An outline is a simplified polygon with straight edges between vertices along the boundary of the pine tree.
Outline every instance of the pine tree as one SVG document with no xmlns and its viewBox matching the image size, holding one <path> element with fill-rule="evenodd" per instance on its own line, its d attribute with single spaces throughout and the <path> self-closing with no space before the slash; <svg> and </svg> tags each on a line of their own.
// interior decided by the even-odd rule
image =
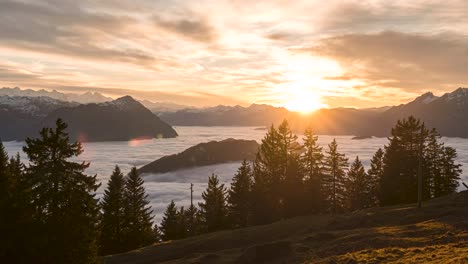
<svg viewBox="0 0 468 264">
<path fill-rule="evenodd" d="M 159 242 L 161 241 L 161 237 L 162 235 L 160 231 L 160 229 L 157 224 L 155 224 L 153 230 L 154 243 L 155 242 Z"/>
<path fill-rule="evenodd" d="M 283 212 L 284 217 L 289 218 L 297 216 L 304 214 L 306 210 L 303 204 L 305 197 L 304 187 L 303 180 L 303 169 L 298 155 L 290 157 L 286 171 L 286 178 L 283 185 L 284 213 Z"/>
<path fill-rule="evenodd" d="M 0 237 L 0 262 L 7 263 L 7 259 L 3 258 L 10 254 L 9 249 L 8 242 L 12 239 L 12 235 L 9 230 L 11 222 L 12 212 L 11 206 L 12 200 L 11 195 L 14 191 L 13 187 L 11 183 L 12 179 L 9 169 L 8 155 L 5 149 L 1 140 L 0 141 L 0 233 L 2 234 Z"/>
<path fill-rule="evenodd" d="M 367 194 L 369 195 L 367 199 L 369 201 L 369 205 L 371 205 L 371 207 L 376 206 L 379 204 L 378 196 L 379 190 L 379 182 L 382 177 L 383 173 L 383 163 L 384 151 L 380 148 L 379 148 L 372 158 L 371 161 L 370 168 L 367 173 L 370 180 L 371 188 L 369 193 Z"/>
<path fill-rule="evenodd" d="M 232 180 L 231 187 L 229 191 L 228 202 L 229 216 L 230 220 L 234 227 L 246 227 L 249 223 L 252 211 L 251 199 L 252 195 L 252 181 L 253 173 L 249 163 L 245 159 Z"/>
<path fill-rule="evenodd" d="M 392 130 L 389 144 L 385 146 L 384 165 L 384 170 L 379 185 L 379 200 L 382 206 L 397 204 L 412 203 L 417 202 L 417 177 L 418 167 L 421 150 L 421 145 L 425 148 L 424 144 L 428 135 L 428 131 L 420 121 L 412 116 L 408 118 L 398 121 L 396 125 Z"/>
<path fill-rule="evenodd" d="M 450 194 L 456 192 L 458 187 L 461 173 L 462 173 L 461 164 L 454 163 L 457 157 L 457 153 L 455 149 L 451 147 L 444 147 L 442 166 L 442 177 L 440 185 L 441 189 L 440 193 L 437 193 L 436 197 Z"/>
<path fill-rule="evenodd" d="M 341 212 L 344 208 L 345 203 L 346 187 L 346 172 L 348 168 L 348 160 L 345 155 L 338 152 L 338 146 L 336 140 L 334 139 L 331 144 L 328 145 L 329 149 L 325 157 L 324 164 L 324 173 L 323 182 L 325 199 L 327 203 L 329 210 L 333 213 Z"/>
<path fill-rule="evenodd" d="M 190 205 L 188 209 L 185 211 L 186 215 L 186 227 L 187 235 L 188 237 L 197 235 L 199 232 L 199 227 L 200 223 L 199 218 L 199 211 L 194 205 Z"/>
<path fill-rule="evenodd" d="M 369 198 L 370 194 L 373 190 L 372 182 L 372 178 L 368 176 L 361 162 L 357 156 L 355 160 L 352 164 L 348 173 L 348 180 L 347 194 L 349 201 L 349 206 L 351 210 L 355 210 L 372 207 L 374 205 L 373 201 Z"/>
<path fill-rule="evenodd" d="M 183 239 L 187 237 L 188 236 L 187 231 L 188 222 L 186 216 L 187 218 L 187 214 L 185 209 L 182 205 L 177 212 L 176 218 L 177 216 L 177 232 L 176 239 Z"/>
<path fill-rule="evenodd" d="M 254 184 L 253 188 L 255 193 L 254 198 L 254 223 L 259 224 L 265 224 L 280 219 L 283 211 L 283 196 L 282 185 L 286 177 L 286 169 L 291 156 L 298 153 L 301 147 L 297 141 L 297 136 L 292 133 L 286 120 L 284 120 L 277 129 L 272 125 L 262 142 L 254 164 Z"/>
<path fill-rule="evenodd" d="M 177 209 L 175 204 L 174 201 L 170 201 L 172 202 L 168 205 L 163 217 L 159 228 L 162 234 L 161 235 L 162 240 L 165 241 L 173 240 L 177 239 L 178 234 L 178 224 Z"/>
<path fill-rule="evenodd" d="M 213 174 L 211 177 L 209 177 L 207 190 L 202 193 L 203 203 L 199 203 L 200 208 L 201 212 L 202 222 L 206 231 L 211 232 L 221 230 L 228 226 L 227 209 L 225 196 L 226 194 L 226 189 L 223 184 L 220 184 L 217 176 Z"/>
<path fill-rule="evenodd" d="M 30 237 L 34 239 L 32 247 L 37 255 L 34 259 L 35 263 L 95 263 L 97 259 L 97 228 L 99 209 L 98 202 L 94 194 L 99 186 L 96 181 L 96 176 L 88 176 L 83 173 L 89 164 L 69 161 L 69 159 L 80 155 L 83 150 L 80 142 L 70 143 L 68 135 L 65 131 L 68 126 L 58 118 L 55 129 L 45 128 L 40 131 L 40 137 L 36 139 L 26 138 L 26 146 L 22 148 L 29 158 L 29 165 L 26 169 L 25 175 L 27 183 L 30 187 L 30 203 L 34 208 L 34 213 L 32 217 L 37 225 Z"/>
<path fill-rule="evenodd" d="M 301 157 L 305 176 L 306 200 L 309 204 L 309 208 L 308 208 L 310 212 L 316 212 L 320 211 L 323 204 L 322 190 L 323 164 L 323 160 L 324 156 L 322 152 L 323 148 L 318 145 L 318 137 L 316 136 L 311 128 L 307 128 L 305 132 L 303 140 L 304 142 L 303 146 L 305 151 Z"/>
<path fill-rule="evenodd" d="M 440 142 L 440 136 L 434 128 L 429 133 L 426 139 L 427 144 L 424 144 L 423 161 L 423 199 L 425 200 L 440 196 L 441 191 L 442 179 L 442 168 L 443 158 L 444 150 L 443 152 L 444 144 Z"/>
<path fill-rule="evenodd" d="M 118 166 L 116 166 L 111 176 L 106 190 L 102 199 L 101 205 L 103 213 L 101 223 L 100 246 L 100 254 L 105 255 L 119 253 L 124 251 L 124 221 L 125 217 L 124 213 L 124 198 L 125 184 L 124 177 Z"/>
<path fill-rule="evenodd" d="M 124 225 L 126 251 L 149 245 L 154 242 L 152 216 L 151 206 L 149 206 L 148 196 L 145 191 L 143 179 L 139 175 L 139 174 L 134 166 L 126 178 L 124 196 L 124 216 L 125 214 Z"/>
</svg>

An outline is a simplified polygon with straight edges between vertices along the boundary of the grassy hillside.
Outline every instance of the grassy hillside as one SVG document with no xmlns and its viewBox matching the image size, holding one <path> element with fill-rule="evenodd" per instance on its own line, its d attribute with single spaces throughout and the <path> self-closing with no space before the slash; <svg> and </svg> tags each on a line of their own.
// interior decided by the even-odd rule
<svg viewBox="0 0 468 264">
<path fill-rule="evenodd" d="M 424 204 L 421 210 L 412 205 L 371 209 L 338 216 L 314 215 L 287 220 L 268 225 L 214 233 L 183 240 L 158 244 L 123 254 L 105 257 L 105 262 L 111 264 L 142 263 L 380 263 L 384 262 L 397 263 L 468 263 L 468 191 L 451 196 L 435 199 Z"/>
</svg>

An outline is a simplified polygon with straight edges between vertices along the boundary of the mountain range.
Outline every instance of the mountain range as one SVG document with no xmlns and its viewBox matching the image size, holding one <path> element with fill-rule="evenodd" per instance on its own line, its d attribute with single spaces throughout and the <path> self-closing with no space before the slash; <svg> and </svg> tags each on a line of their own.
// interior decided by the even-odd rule
<svg viewBox="0 0 468 264">
<path fill-rule="evenodd" d="M 428 128 L 436 128 L 442 136 L 468 138 L 468 88 L 459 88 L 454 91 L 438 97 L 429 92 L 418 97 L 409 103 L 391 107 L 357 109 L 353 108 L 343 108 L 321 109 L 308 115 L 292 112 L 284 108 L 279 108 L 267 105 L 253 105 L 249 107 L 235 106 L 231 107 L 225 106 L 220 106 L 204 109 L 187 109 L 174 112 L 159 113 L 159 117 L 171 125 L 186 126 L 222 126 L 226 125 L 235 126 L 268 126 L 272 124 L 277 124 L 286 118 L 296 132 L 303 132 L 306 127 L 311 125 L 318 134 L 341 135 L 356 135 L 362 137 L 368 137 L 372 136 L 383 137 L 388 136 L 397 120 L 413 115 L 422 119 Z"/>
<path fill-rule="evenodd" d="M 23 89 L 17 87 L 13 88 L 4 87 L 0 89 L 0 96 L 9 96 L 32 97 L 50 97 L 50 98 L 66 102 L 73 102 L 82 104 L 97 103 L 109 102 L 114 100 L 113 98 L 105 96 L 98 92 L 86 92 L 82 94 L 68 93 L 63 93 L 55 90 L 49 91 L 42 89 L 41 90 Z M 154 113 L 167 112 L 171 112 L 183 109 L 191 108 L 188 106 L 174 103 L 170 102 L 154 102 L 147 100 L 138 100 L 139 102 Z"/>
<path fill-rule="evenodd" d="M 75 102 L 67 102 L 43 96 L 30 97 L 24 96 L 0 96 L 0 134 L 0 138 L 5 141 L 18 140 L 23 140 L 27 137 L 36 136 L 42 127 L 54 127 L 55 121 L 59 118 L 63 119 L 69 126 L 68 131 L 72 139 L 77 139 L 81 141 L 124 141 L 137 138 L 177 137 L 177 133 L 171 126 L 161 120 L 154 114 L 140 103 L 129 96 L 123 97 L 109 102 L 82 104 Z"/>
<path fill-rule="evenodd" d="M 442 136 L 468 138 L 468 88 L 459 88 L 452 92 L 437 96 L 429 92 L 418 97 L 408 103 L 390 107 L 357 109 L 353 108 L 344 108 L 322 109 L 307 115 L 289 111 L 285 108 L 254 104 L 248 107 L 238 106 L 220 106 L 200 109 L 190 108 L 174 111 L 182 105 L 167 103 L 165 111 L 153 115 L 148 107 L 130 97 L 125 97 L 112 101 L 87 104 L 81 104 L 72 96 L 58 92 L 23 90 L 16 88 L 2 88 L 0 94 L 8 93 L 26 94 L 30 96 L 0 96 L 0 123 L 7 124 L 0 129 L 0 136 L 4 140 L 20 140 L 31 134 L 32 129 L 37 130 L 41 125 L 50 124 L 52 120 L 60 116 L 64 116 L 70 120 L 71 130 L 76 131 L 84 127 L 93 133 L 87 135 L 89 140 L 124 140 L 130 136 L 141 134 L 129 128 L 119 130 L 120 135 L 106 136 L 97 130 L 108 131 L 108 129 L 117 130 L 117 126 L 112 126 L 109 122 L 132 125 L 138 127 L 135 122 L 148 122 L 153 125 L 140 127 L 142 136 L 149 137 L 159 136 L 170 137 L 177 135 L 169 125 L 180 126 L 258 126 L 265 127 L 273 124 L 277 125 L 286 118 L 297 133 L 303 132 L 307 126 L 311 126 L 317 134 L 342 135 L 355 135 L 361 137 L 368 137 L 372 136 L 383 137 L 388 136 L 392 128 L 398 120 L 412 115 L 423 120 L 428 128 L 436 128 Z M 107 98 L 97 93 L 87 93 L 82 95 L 81 100 L 86 102 L 90 100 L 103 100 Z M 64 95 L 69 96 L 62 100 L 51 98 Z M 129 108 L 121 108 L 124 104 Z M 78 132 L 74 136 L 79 137 Z"/>
</svg>

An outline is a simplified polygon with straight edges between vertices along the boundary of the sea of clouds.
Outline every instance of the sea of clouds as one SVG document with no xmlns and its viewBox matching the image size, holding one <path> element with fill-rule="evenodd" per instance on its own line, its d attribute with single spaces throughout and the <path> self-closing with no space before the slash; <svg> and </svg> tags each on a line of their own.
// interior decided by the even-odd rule
<svg viewBox="0 0 468 264">
<path fill-rule="evenodd" d="M 178 153 L 196 144 L 214 140 L 218 141 L 229 138 L 242 139 L 252 139 L 260 142 L 266 131 L 255 129 L 255 127 L 176 127 L 179 137 L 171 139 L 159 139 L 122 142 L 93 142 L 84 144 L 84 153 L 75 160 L 90 162 L 91 166 L 86 172 L 90 174 L 97 174 L 102 184 L 97 193 L 100 197 L 115 166 L 119 165 L 125 174 L 134 166 L 139 167 L 166 155 Z M 208 177 L 214 173 L 219 176 L 221 182 L 228 186 L 241 162 L 221 164 L 181 170 L 167 173 L 143 175 L 147 192 L 155 217 L 155 221 L 159 222 L 166 207 L 171 200 L 175 201 L 177 205 L 186 207 L 190 205 L 190 184 L 194 183 L 194 203 L 200 202 L 202 193 L 206 187 Z M 351 163 L 357 155 L 366 167 L 370 165 L 370 160 L 377 149 L 384 146 L 389 141 L 385 138 L 372 138 L 360 140 L 353 140 L 351 136 L 338 136 L 320 135 L 318 143 L 326 149 L 328 144 L 335 138 L 338 143 L 339 151 L 345 153 Z M 468 184 L 468 139 L 454 138 L 442 138 L 446 145 L 456 148 L 459 156 L 458 162 L 463 164 L 464 172 L 462 178 Z M 8 154 L 12 155 L 19 152 L 24 162 L 28 159 L 22 151 L 25 142 L 4 142 Z M 300 142 L 303 136 L 299 135 Z"/>
</svg>

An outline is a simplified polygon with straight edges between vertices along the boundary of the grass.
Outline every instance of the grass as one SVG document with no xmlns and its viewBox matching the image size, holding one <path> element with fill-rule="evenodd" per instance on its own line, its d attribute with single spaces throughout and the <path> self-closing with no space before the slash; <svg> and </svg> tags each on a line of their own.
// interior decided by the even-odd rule
<svg viewBox="0 0 468 264">
<path fill-rule="evenodd" d="M 418 209 L 411 205 L 368 209 L 338 216 L 320 215 L 311 215 L 278 222 L 268 225 L 218 232 L 182 240 L 157 244 L 124 254 L 104 257 L 108 264 L 142 263 L 468 263 L 468 191 L 457 194 L 432 200 L 424 204 L 423 208 Z"/>
</svg>

